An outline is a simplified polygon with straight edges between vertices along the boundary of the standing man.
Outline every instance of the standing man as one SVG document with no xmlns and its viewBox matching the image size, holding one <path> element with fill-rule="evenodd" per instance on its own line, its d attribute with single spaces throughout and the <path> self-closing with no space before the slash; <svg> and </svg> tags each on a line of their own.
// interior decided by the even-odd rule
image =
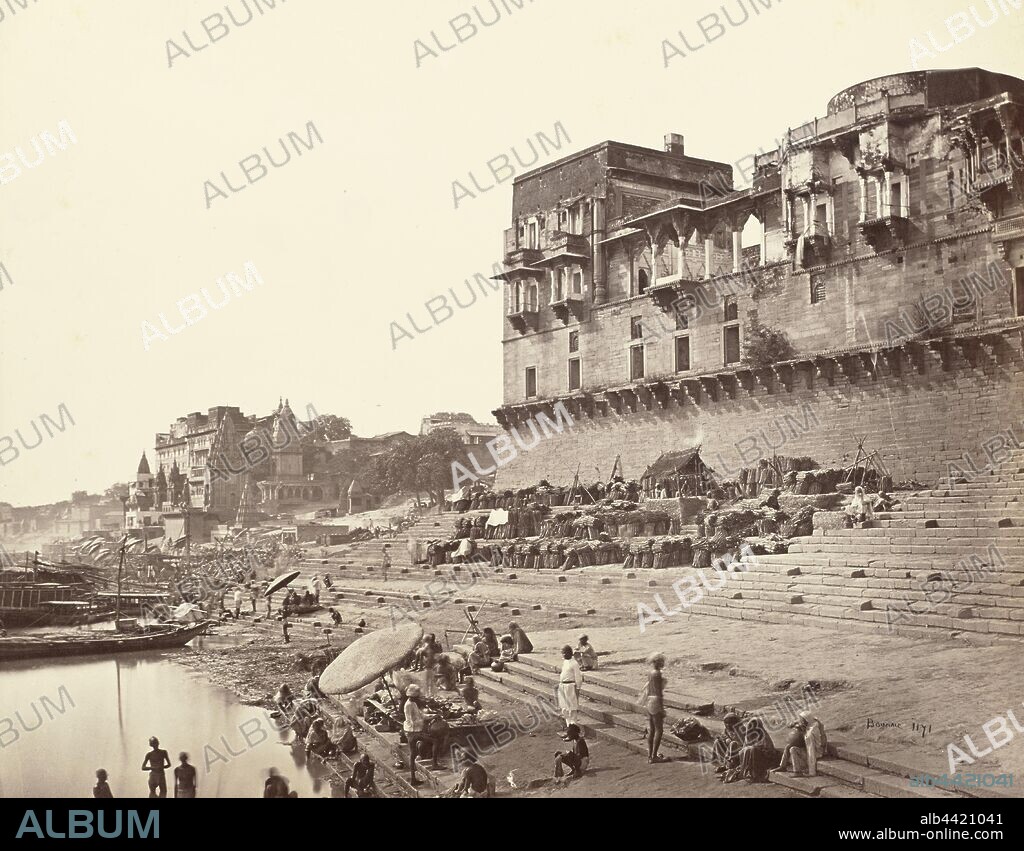
<svg viewBox="0 0 1024 851">
<path fill-rule="evenodd" d="M 409 758 L 410 780 L 411 785 L 416 786 L 421 785 L 421 781 L 416 776 L 416 760 L 419 742 L 428 740 L 425 732 L 426 724 L 426 717 L 419 703 L 421 696 L 420 687 L 416 684 L 412 684 L 407 687 L 406 692 L 407 699 L 404 706 L 404 717 L 403 726 L 410 752 Z"/>
<path fill-rule="evenodd" d="M 574 657 L 573 650 L 568 644 L 562 648 L 563 665 L 560 673 L 558 689 L 556 695 L 558 707 L 568 730 L 569 726 L 579 722 L 579 697 L 583 682 L 583 676 L 579 665 Z M 567 738 L 565 734 L 561 738 Z"/>
<path fill-rule="evenodd" d="M 391 566 L 391 559 L 389 551 L 390 547 L 390 544 L 384 544 L 382 548 L 382 563 L 383 581 L 388 581 L 388 570 Z"/>
<path fill-rule="evenodd" d="M 289 630 L 289 625 L 287 609 L 284 609 L 282 616 L 282 626 L 284 643 L 290 643 Z"/>
<path fill-rule="evenodd" d="M 314 574 L 311 581 L 311 586 L 318 606 L 320 603 L 321 592 L 323 588 L 323 584 L 318 574 Z"/>
<path fill-rule="evenodd" d="M 196 798 L 196 769 L 189 762 L 189 756 L 185 751 L 179 754 L 180 765 L 174 769 L 175 785 L 175 798 Z"/>
<path fill-rule="evenodd" d="M 243 603 L 244 597 L 243 592 L 241 587 L 236 587 L 236 588 L 233 594 L 234 614 L 235 620 L 239 619 L 241 607 Z"/>
<path fill-rule="evenodd" d="M 166 798 L 167 788 L 165 773 L 165 769 L 170 768 L 171 764 L 167 751 L 159 748 L 159 740 L 155 737 L 150 737 L 149 742 L 152 749 L 146 756 L 142 765 L 142 770 L 150 772 L 148 783 L 150 793 L 148 798 Z"/>
<path fill-rule="evenodd" d="M 271 594 L 266 596 L 266 615 L 269 619 L 272 615 L 272 602 L 273 594 Z"/>
</svg>

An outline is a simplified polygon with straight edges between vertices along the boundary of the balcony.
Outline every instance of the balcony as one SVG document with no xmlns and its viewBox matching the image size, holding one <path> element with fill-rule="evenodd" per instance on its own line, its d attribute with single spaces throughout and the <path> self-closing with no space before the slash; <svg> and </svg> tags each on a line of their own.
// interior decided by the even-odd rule
<svg viewBox="0 0 1024 851">
<path fill-rule="evenodd" d="M 888 215 L 863 221 L 859 223 L 858 227 L 867 244 L 875 250 L 902 244 L 906 239 L 909 229 L 909 220 L 901 215 Z"/>
<path fill-rule="evenodd" d="M 821 265 L 828 262 L 830 252 L 831 238 L 824 226 L 819 225 L 814 233 L 806 233 L 799 237 L 790 236 L 785 242 L 786 250 L 795 255 L 796 262 L 805 268 Z"/>
<path fill-rule="evenodd" d="M 561 300 L 552 302 L 550 306 L 556 317 L 566 326 L 572 318 L 579 320 L 582 318 L 582 310 L 583 298 L 581 294 L 571 294 Z"/>
<path fill-rule="evenodd" d="M 984 171 L 977 175 L 972 184 L 972 190 L 978 193 L 982 193 L 1000 186 L 1005 185 L 1010 183 L 1013 175 L 1012 170 L 1009 165 L 1005 165 L 992 170 Z"/>
<path fill-rule="evenodd" d="M 1002 241 L 1024 237 L 1024 215 L 1015 217 L 995 222 L 992 233 L 992 238 L 998 241 Z"/>
<path fill-rule="evenodd" d="M 535 266 L 543 260 L 543 254 L 539 249 L 522 247 L 512 249 L 506 253 L 504 262 L 508 266 L 514 268 L 527 268 Z"/>
<path fill-rule="evenodd" d="M 646 293 L 652 302 L 663 311 L 669 311 L 683 294 L 690 293 L 704 282 L 702 272 L 685 269 L 681 272 L 660 276 L 647 288 Z"/>
<path fill-rule="evenodd" d="M 553 261 L 568 259 L 585 260 L 590 259 L 590 248 L 588 239 L 581 235 L 568 233 L 563 231 L 553 231 L 548 241 L 548 246 L 543 253 L 543 261 L 549 263 Z"/>
<path fill-rule="evenodd" d="M 526 305 L 507 314 L 507 318 L 514 329 L 523 334 L 530 330 L 537 330 L 539 315 L 539 310 L 537 305 Z"/>
</svg>

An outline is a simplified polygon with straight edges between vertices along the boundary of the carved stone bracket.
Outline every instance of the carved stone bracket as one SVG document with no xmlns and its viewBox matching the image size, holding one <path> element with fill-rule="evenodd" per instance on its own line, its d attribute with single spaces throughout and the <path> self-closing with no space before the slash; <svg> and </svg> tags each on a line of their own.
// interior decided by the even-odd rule
<svg viewBox="0 0 1024 851">
<path fill-rule="evenodd" d="M 962 359 L 968 363 L 972 368 L 976 368 L 980 365 L 982 358 L 982 351 L 980 343 L 976 339 L 968 338 L 957 338 L 954 343 Z"/>
<path fill-rule="evenodd" d="M 773 383 L 774 375 L 772 369 L 758 369 L 753 371 L 755 386 L 760 385 L 766 392 L 770 394 L 774 393 L 774 388 Z"/>
<path fill-rule="evenodd" d="M 691 380 L 685 380 L 681 382 L 680 386 L 688 402 L 696 406 L 700 405 L 700 386 L 698 382 Z"/>
<path fill-rule="evenodd" d="M 716 377 L 712 376 L 710 377 L 703 377 L 699 379 L 701 388 L 708 398 L 713 402 L 717 402 L 719 398 L 719 391 L 721 386 Z"/>
<path fill-rule="evenodd" d="M 902 376 L 902 359 L 901 355 L 902 351 L 900 348 L 886 349 L 880 354 L 886 366 L 887 371 L 894 376 Z"/>
<path fill-rule="evenodd" d="M 928 350 L 940 359 L 942 371 L 947 372 L 952 368 L 954 354 L 952 348 L 948 340 L 933 340 L 927 342 Z"/>
<path fill-rule="evenodd" d="M 775 365 L 772 370 L 777 384 L 781 386 L 788 392 L 792 392 L 794 380 L 795 372 L 794 368 L 792 364 Z"/>
<path fill-rule="evenodd" d="M 835 373 L 836 363 L 834 359 L 821 357 L 814 360 L 814 365 L 816 378 L 826 381 L 829 386 L 833 386 L 835 382 Z"/>
<path fill-rule="evenodd" d="M 755 380 L 752 372 L 749 370 L 744 369 L 744 370 L 737 371 L 736 376 L 738 387 L 743 389 L 749 394 L 753 394 L 755 387 Z"/>
<path fill-rule="evenodd" d="M 878 355 L 868 352 L 861 352 L 860 357 L 861 365 L 863 369 L 870 377 L 874 381 L 878 379 L 877 368 L 877 360 Z"/>
</svg>

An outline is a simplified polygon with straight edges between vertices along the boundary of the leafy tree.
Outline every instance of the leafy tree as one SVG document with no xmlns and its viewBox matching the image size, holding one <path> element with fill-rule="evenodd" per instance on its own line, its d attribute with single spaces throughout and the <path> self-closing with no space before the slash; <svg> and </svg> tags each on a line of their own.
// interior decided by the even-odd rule
<svg viewBox="0 0 1024 851">
<path fill-rule="evenodd" d="M 449 428 L 439 428 L 425 436 L 416 436 L 393 445 L 377 458 L 375 468 L 368 482 L 371 489 L 385 496 L 403 491 L 426 492 L 436 504 L 442 503 L 444 490 L 451 487 L 452 480 L 451 467 L 452 461 L 458 459 L 464 450 L 464 443 L 458 433 Z"/>
<path fill-rule="evenodd" d="M 346 418 L 333 415 L 320 415 L 309 424 L 313 428 L 303 429 L 300 425 L 301 438 L 300 443 L 304 446 L 325 442 L 343 440 L 349 438 L 352 434 L 351 422 Z"/>
<path fill-rule="evenodd" d="M 745 346 L 745 360 L 754 367 L 769 367 L 779 362 L 793 358 L 796 352 L 785 332 L 753 322 L 746 335 Z"/>
<path fill-rule="evenodd" d="M 119 499 L 123 497 L 127 498 L 129 494 L 129 486 L 125 483 L 114 483 L 104 491 L 104 497 L 108 500 L 112 500 Z"/>
</svg>

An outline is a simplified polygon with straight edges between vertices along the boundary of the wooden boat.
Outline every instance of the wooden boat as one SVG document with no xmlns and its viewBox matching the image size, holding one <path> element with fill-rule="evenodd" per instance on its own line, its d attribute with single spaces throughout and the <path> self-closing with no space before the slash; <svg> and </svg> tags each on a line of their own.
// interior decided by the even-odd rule
<svg viewBox="0 0 1024 851">
<path fill-rule="evenodd" d="M 12 636 L 0 638 L 0 661 L 5 660 L 74 655 L 103 655 L 111 653 L 133 652 L 168 649 L 182 647 L 198 635 L 205 633 L 211 622 L 204 622 L 182 626 L 165 624 L 139 628 L 135 631 L 125 632 L 104 631 L 44 634 L 28 636 Z"/>
</svg>

